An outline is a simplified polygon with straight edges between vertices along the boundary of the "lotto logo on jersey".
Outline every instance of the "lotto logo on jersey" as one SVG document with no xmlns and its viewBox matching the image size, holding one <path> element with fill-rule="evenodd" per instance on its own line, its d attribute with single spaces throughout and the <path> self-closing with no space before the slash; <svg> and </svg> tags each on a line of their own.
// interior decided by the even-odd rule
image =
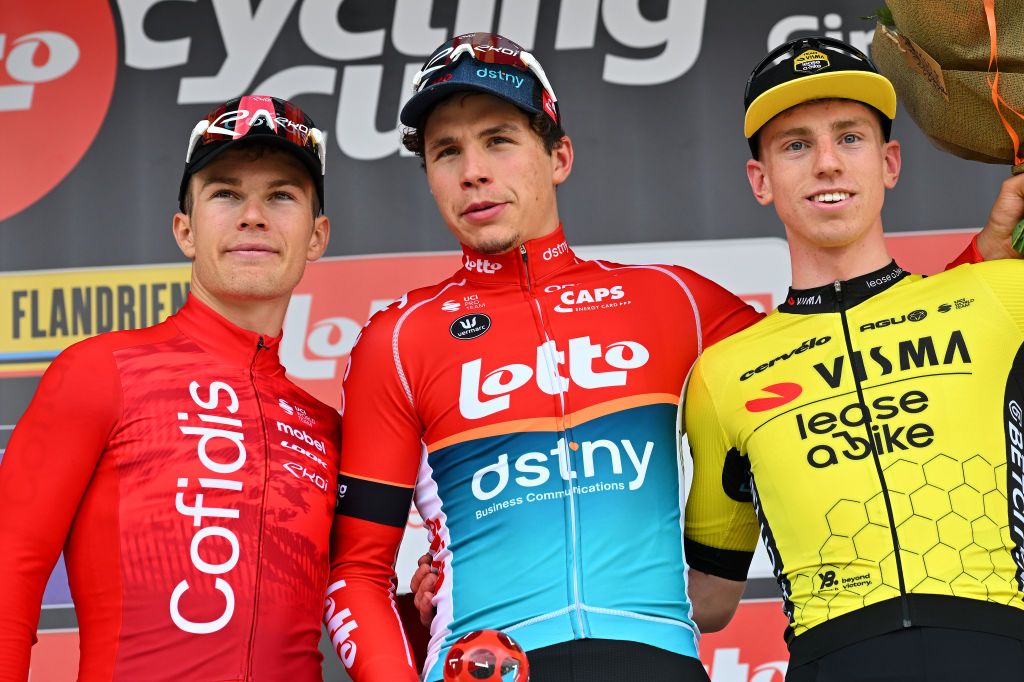
<svg viewBox="0 0 1024 682">
<path fill-rule="evenodd" d="M 483 359 L 478 359 L 462 364 L 459 401 L 460 412 L 466 419 L 479 419 L 509 409 L 511 405 L 511 394 L 534 380 L 538 389 L 551 396 L 568 390 L 570 383 L 584 390 L 626 385 L 628 371 L 644 366 L 649 360 L 649 352 L 642 344 L 632 341 L 621 341 L 610 344 L 605 348 L 592 343 L 589 336 L 569 340 L 567 350 L 559 350 L 555 342 L 550 341 L 537 347 L 535 366 L 516 363 L 501 366 L 484 374 Z M 594 367 L 597 360 L 602 360 L 612 370 L 602 370 Z M 562 376 L 561 369 L 566 364 L 569 376 Z"/>
<path fill-rule="evenodd" d="M 502 269 L 502 265 L 496 262 L 492 262 L 488 259 L 480 258 L 467 258 L 465 264 L 466 270 L 478 272 L 482 274 L 493 274 Z"/>
</svg>

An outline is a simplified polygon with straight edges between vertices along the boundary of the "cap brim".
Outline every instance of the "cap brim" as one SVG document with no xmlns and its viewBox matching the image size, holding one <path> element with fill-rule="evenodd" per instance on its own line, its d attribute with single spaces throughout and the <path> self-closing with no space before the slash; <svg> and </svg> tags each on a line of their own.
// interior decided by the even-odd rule
<svg viewBox="0 0 1024 682">
<path fill-rule="evenodd" d="M 324 202 L 324 177 L 318 161 L 314 161 L 311 155 L 306 153 L 294 143 L 271 134 L 253 134 L 234 140 L 228 141 L 216 147 L 206 155 L 192 164 L 187 165 L 179 189 L 179 206 L 182 204 L 191 176 L 207 166 L 227 150 L 249 145 L 264 145 L 277 148 L 289 153 L 309 171 L 320 200 L 322 211 Z"/>
<path fill-rule="evenodd" d="M 833 98 L 848 99 L 861 102 L 877 109 L 890 119 L 895 119 L 897 105 L 895 91 L 890 81 L 883 76 L 872 72 L 847 70 L 802 77 L 782 83 L 762 93 L 747 108 L 744 121 L 744 136 L 750 139 L 760 128 L 777 115 L 785 110 L 808 101 Z"/>
<path fill-rule="evenodd" d="M 464 92 L 468 91 L 489 94 L 512 104 L 518 108 L 529 113 L 542 113 L 541 109 L 527 105 L 522 102 L 514 100 L 501 90 L 472 83 L 453 81 L 433 85 L 409 99 L 401 111 L 400 120 L 403 125 L 413 128 L 420 128 L 426 115 L 442 100 L 458 92 Z"/>
</svg>

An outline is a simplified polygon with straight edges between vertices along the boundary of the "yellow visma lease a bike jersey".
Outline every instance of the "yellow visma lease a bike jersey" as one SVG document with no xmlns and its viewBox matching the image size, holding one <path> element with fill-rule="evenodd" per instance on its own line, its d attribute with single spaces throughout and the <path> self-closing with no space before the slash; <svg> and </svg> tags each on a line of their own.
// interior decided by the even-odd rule
<svg viewBox="0 0 1024 682">
<path fill-rule="evenodd" d="M 791 291 L 786 303 L 759 323 L 709 348 L 695 365 L 686 396 L 686 422 L 694 458 L 694 479 L 686 512 L 687 558 L 696 570 L 742 581 L 759 533 L 763 539 L 784 595 L 792 659 L 811 659 L 853 641 L 911 625 L 933 625 L 989 631 L 1024 639 L 1024 469 L 1021 414 L 1024 394 L 1024 261 L 1004 261 L 965 266 L 928 278 L 903 272 L 895 263 L 863 277 L 812 290 Z"/>
</svg>

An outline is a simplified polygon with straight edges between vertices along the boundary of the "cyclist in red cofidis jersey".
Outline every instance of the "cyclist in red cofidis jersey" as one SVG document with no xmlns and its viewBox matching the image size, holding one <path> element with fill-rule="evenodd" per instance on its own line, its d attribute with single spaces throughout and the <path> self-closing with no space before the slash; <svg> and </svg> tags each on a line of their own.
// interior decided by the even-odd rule
<svg viewBox="0 0 1024 682">
<path fill-rule="evenodd" d="M 46 580 L 63 548 L 80 630 L 80 680 L 131 680 L 312 681 L 321 679 L 320 616 L 326 584 L 328 542 L 335 512 L 340 416 L 289 381 L 278 355 L 282 323 L 290 296 L 307 263 L 322 256 L 331 226 L 322 212 L 325 137 L 309 117 L 287 100 L 248 95 L 219 106 L 195 126 L 189 141 L 172 234 L 192 266 L 190 297 L 180 311 L 151 328 L 98 335 L 69 347 L 53 361 L 12 435 L 0 471 L 0 681 L 25 681 Z"/>
</svg>

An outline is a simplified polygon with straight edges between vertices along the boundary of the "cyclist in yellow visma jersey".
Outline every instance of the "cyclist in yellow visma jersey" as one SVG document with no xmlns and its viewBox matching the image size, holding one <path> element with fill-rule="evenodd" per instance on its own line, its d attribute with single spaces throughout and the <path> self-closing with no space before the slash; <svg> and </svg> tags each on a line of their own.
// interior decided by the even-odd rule
<svg viewBox="0 0 1024 682">
<path fill-rule="evenodd" d="M 894 90 L 863 55 L 844 43 L 828 39 L 796 39 L 772 52 L 753 72 L 747 87 L 745 129 L 754 157 L 746 167 L 756 200 L 774 206 L 786 229 L 794 280 L 786 302 L 760 322 L 709 348 L 695 365 L 687 389 L 685 417 L 694 463 L 694 479 L 686 511 L 686 554 L 693 569 L 728 580 L 743 580 L 758 536 L 764 541 L 783 594 L 791 656 L 787 681 L 1022 679 L 1024 664 L 1024 262 L 1015 259 L 963 266 L 930 278 L 907 273 L 890 258 L 882 235 L 881 204 L 900 174 L 900 146 L 888 136 L 896 107 Z M 1024 176 L 1005 182 L 989 221 L 1014 224 L 1024 212 Z"/>
</svg>

